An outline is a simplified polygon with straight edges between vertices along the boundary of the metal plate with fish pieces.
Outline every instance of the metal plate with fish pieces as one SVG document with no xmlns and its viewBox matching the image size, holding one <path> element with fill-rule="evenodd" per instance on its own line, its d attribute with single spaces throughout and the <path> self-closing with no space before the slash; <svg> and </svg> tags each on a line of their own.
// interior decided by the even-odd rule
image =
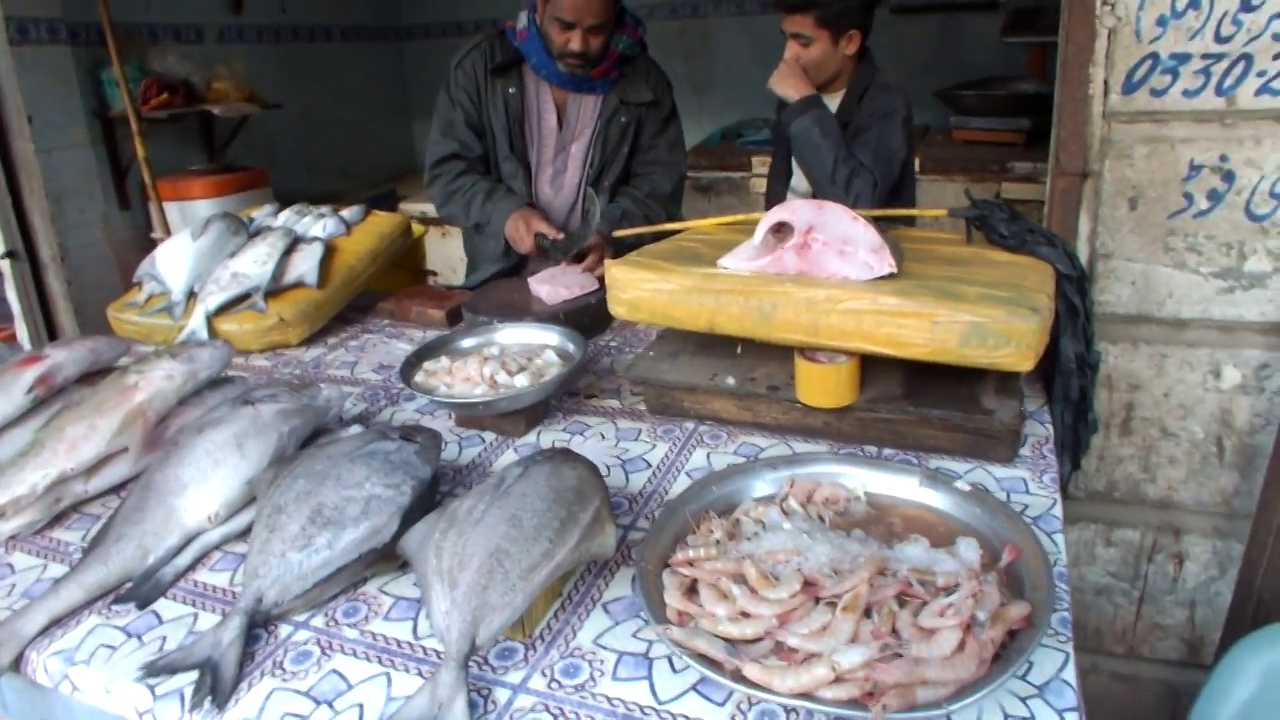
<svg viewBox="0 0 1280 720">
<path fill-rule="evenodd" d="M 544 322 L 573 329 L 589 341 L 606 331 L 613 321 L 607 307 L 605 287 L 601 287 L 589 293 L 553 306 L 547 305 L 531 294 L 526 276 L 516 276 L 492 281 L 475 290 L 462 305 L 463 320 L 465 324 L 533 321 Z M 541 268 L 529 268 L 535 271 Z"/>
<path fill-rule="evenodd" d="M 790 480 L 812 480 L 843 484 L 863 495 L 874 513 L 853 524 L 882 541 L 900 541 L 915 533 L 928 539 L 934 547 L 947 546 L 963 535 L 977 540 L 989 565 L 1009 543 L 1021 550 L 1021 556 L 1003 571 L 1009 593 L 1032 604 L 1031 625 L 1013 632 L 984 675 L 941 702 L 892 713 L 892 717 L 918 719 L 945 717 L 990 695 L 1011 679 L 1028 661 L 1048 631 L 1055 600 L 1052 564 L 1039 536 L 1009 504 L 984 489 L 928 470 L 895 463 L 824 453 L 804 453 L 738 464 L 707 475 L 665 503 L 646 533 L 636 571 L 643 609 L 653 622 L 667 622 L 662 575 L 673 552 L 705 513 L 729 514 L 747 500 L 776 496 Z M 866 705 L 823 701 L 811 696 L 792 696 L 766 689 L 737 674 L 729 676 L 716 663 L 673 644 L 672 650 L 700 672 L 746 694 L 836 717 L 868 720 L 874 716 Z"/>
</svg>

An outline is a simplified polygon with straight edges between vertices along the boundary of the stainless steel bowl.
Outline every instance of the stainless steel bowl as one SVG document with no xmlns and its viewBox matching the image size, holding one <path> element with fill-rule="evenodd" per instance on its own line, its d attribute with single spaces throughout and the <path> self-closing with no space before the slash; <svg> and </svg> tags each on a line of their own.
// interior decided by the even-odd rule
<svg viewBox="0 0 1280 720">
<path fill-rule="evenodd" d="M 468 416 L 496 415 L 523 409 L 551 397 L 569 376 L 584 363 L 586 355 L 586 342 L 582 335 L 571 329 L 551 324 L 534 322 L 492 324 L 457 330 L 437 336 L 409 354 L 401 365 L 399 378 L 408 388 L 431 399 L 434 403 L 459 415 Z M 517 389 L 501 394 L 475 398 L 460 398 L 435 394 L 427 391 L 415 382 L 414 375 L 424 363 L 442 355 L 462 355 L 478 351 L 493 344 L 513 346 L 539 345 L 551 348 L 567 359 L 565 369 L 533 387 Z"/>
<path fill-rule="evenodd" d="M 691 532 L 693 520 L 708 511 L 729 514 L 744 501 L 778 493 L 789 478 L 835 481 L 865 492 L 868 503 L 879 512 L 873 523 L 882 519 L 891 523 L 900 537 L 918 533 L 937 545 L 949 545 L 960 535 L 972 536 L 981 544 L 986 558 L 998 558 L 1007 542 L 1019 547 L 1022 556 L 1005 571 L 1009 592 L 1033 604 L 1032 625 L 1015 632 L 986 675 L 946 701 L 894 714 L 893 718 L 935 718 L 976 702 L 1006 683 L 1029 658 L 1046 633 L 1055 601 L 1051 563 L 1040 541 L 1021 516 L 997 497 L 962 482 L 952 482 L 935 472 L 898 464 L 825 453 L 809 453 L 739 464 L 703 477 L 665 505 L 644 539 L 637 571 L 642 603 L 649 618 L 661 623 L 667 619 L 660 575 L 679 542 Z M 811 697 L 783 695 L 760 687 L 743 678 L 726 675 L 716 664 L 673 645 L 671 649 L 705 674 L 746 694 L 835 716 L 871 718 L 866 705 L 823 702 Z M 872 526 L 867 531 L 887 539 Z"/>
</svg>

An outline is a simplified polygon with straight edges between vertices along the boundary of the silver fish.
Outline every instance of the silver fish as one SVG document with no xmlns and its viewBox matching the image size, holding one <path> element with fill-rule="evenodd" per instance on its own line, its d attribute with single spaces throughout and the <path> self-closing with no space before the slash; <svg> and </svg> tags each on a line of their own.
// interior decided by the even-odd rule
<svg viewBox="0 0 1280 720">
<path fill-rule="evenodd" d="M 297 203 L 278 213 L 272 226 L 279 228 L 292 228 L 300 221 L 312 213 L 314 209 L 309 203 Z"/>
<path fill-rule="evenodd" d="M 137 267 L 131 281 L 141 286 L 143 294 L 150 297 L 160 294 L 168 294 L 171 281 L 180 275 L 181 269 L 193 252 L 194 240 L 193 228 L 188 227 L 172 235 L 159 243 Z M 138 305 L 145 304 L 143 299 Z"/>
<path fill-rule="evenodd" d="M 510 464 L 496 476 L 423 519 L 403 536 L 396 549 L 410 563 L 433 629 L 443 647 L 443 658 L 435 674 L 392 715 L 392 720 L 469 720 L 471 715 L 467 685 L 467 661 L 473 653 L 486 651 L 554 579 L 583 564 L 612 557 L 618 537 L 610 507 L 608 489 L 600 472 L 591 461 L 566 448 L 543 449 Z"/>
<path fill-rule="evenodd" d="M 251 236 L 255 235 L 273 224 L 277 217 L 281 209 L 280 204 L 272 202 L 264 205 L 255 210 L 248 218 L 248 229 Z"/>
<path fill-rule="evenodd" d="M 350 228 L 343 218 L 330 209 L 326 212 L 318 213 L 316 222 L 310 226 L 305 234 L 307 238 L 322 242 L 328 242 L 349 234 Z"/>
<path fill-rule="evenodd" d="M 322 264 L 327 248 L 324 242 L 299 242 L 290 252 L 286 259 L 278 280 L 272 287 L 272 292 L 298 287 L 318 288 L 320 281 Z"/>
<path fill-rule="evenodd" d="M 349 228 L 353 228 L 362 222 L 367 216 L 369 211 L 366 205 L 360 204 L 345 207 L 339 211 L 339 215 L 345 222 Z"/>
<path fill-rule="evenodd" d="M 162 282 L 148 275 L 134 282 L 140 286 L 138 295 L 125 303 L 126 307 L 141 307 L 146 305 L 152 298 L 168 294 L 168 289 Z"/>
<path fill-rule="evenodd" d="M 252 500 L 254 478 L 275 461 L 295 451 L 318 427 L 336 418 L 346 397 L 343 392 L 315 386 L 304 391 L 272 386 L 256 389 L 198 421 L 144 473 L 87 548 L 81 560 L 39 597 L 0 623 L 0 667 L 9 665 L 32 639 L 70 612 L 133 578 L 133 587 L 145 587 L 188 542 L 229 519 Z"/>
<path fill-rule="evenodd" d="M 127 354 L 133 345 L 129 341 L 112 336 L 89 336 L 80 338 L 56 341 L 39 350 L 26 352 L 0 366 L 0 429 L 5 426 L 84 375 L 110 367 Z"/>
<path fill-rule="evenodd" d="M 0 467 L 17 455 L 34 440 L 37 434 L 53 417 L 64 409 L 78 404 L 91 385 L 82 380 L 72 384 L 30 410 L 0 430 Z"/>
<path fill-rule="evenodd" d="M 243 568 L 243 585 L 235 606 L 213 627 L 188 644 L 146 663 L 142 671 L 143 678 L 174 674 L 194 669 L 199 671 L 189 708 L 198 708 L 209 698 L 217 709 L 224 710 L 237 684 L 246 637 L 251 626 L 322 603 L 364 576 L 378 559 L 387 554 L 403 530 L 433 508 L 438 488 L 433 480 L 442 447 L 441 434 L 429 428 L 376 425 L 352 435 L 327 437 L 302 451 L 260 497 Z"/>
<path fill-rule="evenodd" d="M 215 380 L 188 396 L 172 411 L 168 413 L 147 438 L 144 446 L 133 452 L 122 452 L 109 456 L 83 473 L 56 483 L 47 491 L 14 513 L 0 519 L 0 540 L 12 537 L 22 537 L 38 530 L 69 508 L 106 492 L 144 472 L 155 458 L 196 421 L 228 402 L 244 395 L 249 390 L 246 379 L 226 377 Z"/>
<path fill-rule="evenodd" d="M 6 517 L 37 498 L 56 483 L 87 471 L 112 454 L 142 452 L 148 437 L 162 418 L 190 394 L 222 373 L 231 361 L 235 351 L 227 342 L 216 341 L 170 347 L 152 353 L 117 371 L 93 387 L 79 404 L 58 414 L 45 425 L 36 438 L 20 455 L 0 469 L 0 518 Z"/>
<path fill-rule="evenodd" d="M 325 216 L 323 209 L 317 209 L 296 223 L 292 227 L 300 238 L 307 238 L 314 226 L 322 220 Z"/>
<path fill-rule="evenodd" d="M 220 266 L 244 247 L 249 240 L 249 230 L 244 218 L 231 212 L 217 212 L 192 228 L 193 241 L 189 253 L 181 258 L 166 272 L 165 283 L 169 293 L 165 301 L 144 311 L 142 315 L 149 315 L 168 310 L 171 320 L 177 322 L 186 310 L 189 298 L 205 283 Z"/>
<path fill-rule="evenodd" d="M 288 228 L 273 228 L 252 239 L 235 255 L 219 266 L 199 293 L 189 321 L 176 339 L 180 343 L 209 339 L 209 319 L 236 300 L 248 296 L 255 307 L 265 307 L 265 296 L 280 271 L 283 258 L 296 241 L 297 235 Z"/>
</svg>

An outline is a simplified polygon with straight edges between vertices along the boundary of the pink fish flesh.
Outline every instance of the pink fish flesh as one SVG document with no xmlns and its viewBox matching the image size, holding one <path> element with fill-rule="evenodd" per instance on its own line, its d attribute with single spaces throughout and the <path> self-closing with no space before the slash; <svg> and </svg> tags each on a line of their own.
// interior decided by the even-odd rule
<svg viewBox="0 0 1280 720">
<path fill-rule="evenodd" d="M 599 280 L 589 273 L 582 271 L 577 265 L 556 265 L 528 277 L 528 286 L 533 296 L 548 306 L 556 305 L 589 293 L 600 287 Z"/>
<path fill-rule="evenodd" d="M 716 262 L 719 267 L 730 270 L 778 275 L 794 275 L 825 279 L 865 281 L 897 273 L 897 264 L 889 245 L 872 224 L 847 207 L 830 201 L 810 199 L 792 199 L 777 205 L 760 220 L 751 239 L 729 252 Z"/>
</svg>

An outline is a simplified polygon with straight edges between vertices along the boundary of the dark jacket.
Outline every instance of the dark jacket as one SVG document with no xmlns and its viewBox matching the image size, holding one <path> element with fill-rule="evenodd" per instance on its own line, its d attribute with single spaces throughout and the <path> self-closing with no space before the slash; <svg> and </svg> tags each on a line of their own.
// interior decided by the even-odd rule
<svg viewBox="0 0 1280 720">
<path fill-rule="evenodd" d="M 524 128 L 522 56 L 501 30 L 476 39 L 453 58 L 450 73 L 437 99 L 425 159 L 425 187 L 441 218 L 462 228 L 467 259 L 467 286 L 513 267 L 520 259 L 504 238 L 504 224 L 513 211 L 532 202 L 532 181 Z M 688 160 L 681 122 L 668 77 L 654 60 L 645 53 L 627 63 L 615 88 L 604 97 L 587 184 L 596 191 L 603 209 L 598 231 L 606 237 L 612 230 L 680 219 Z"/>
<path fill-rule="evenodd" d="M 792 155 L 812 186 L 815 198 L 837 202 L 852 208 L 914 207 L 916 202 L 913 121 L 909 99 L 903 91 L 890 82 L 878 68 L 869 49 L 864 52 L 836 113 L 831 113 L 820 95 L 815 94 L 788 105 L 780 102 L 773 137 L 772 160 L 765 193 L 766 207 L 771 208 L 786 200 L 792 177 Z"/>
</svg>

